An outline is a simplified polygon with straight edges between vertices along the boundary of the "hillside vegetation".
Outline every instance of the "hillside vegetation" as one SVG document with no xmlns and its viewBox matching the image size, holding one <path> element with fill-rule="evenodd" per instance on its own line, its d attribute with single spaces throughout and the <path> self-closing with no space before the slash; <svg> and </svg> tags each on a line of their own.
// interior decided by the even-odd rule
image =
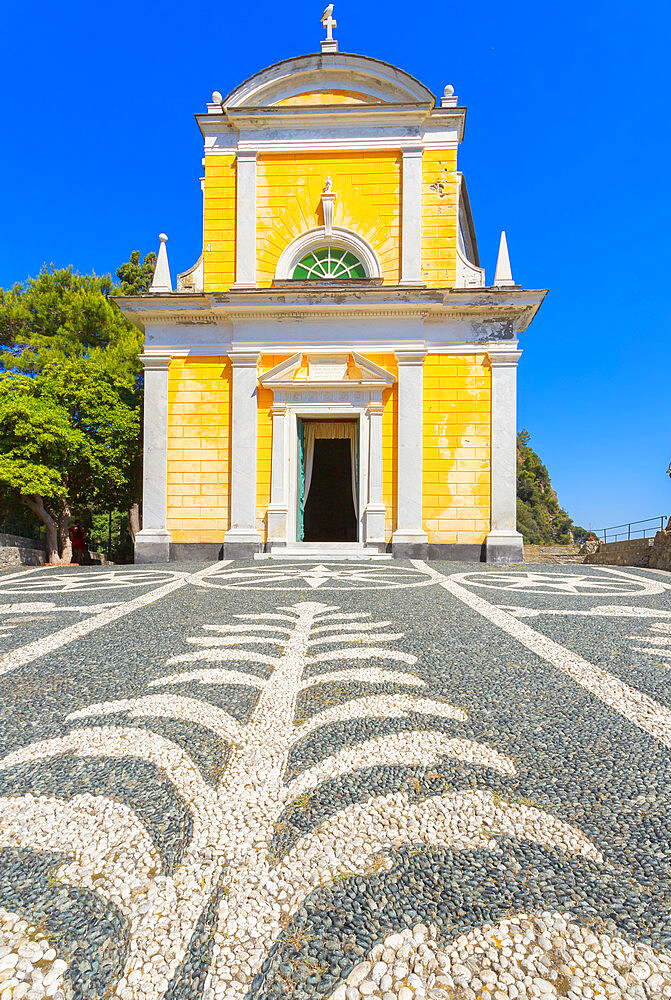
<svg viewBox="0 0 671 1000">
<path fill-rule="evenodd" d="M 546 467 L 529 444 L 530 436 L 528 430 L 524 429 L 518 433 L 517 442 L 517 526 L 526 544 L 568 544 L 574 542 L 582 542 L 588 533 L 585 529 L 575 525 L 570 517 L 560 506 Z"/>
</svg>

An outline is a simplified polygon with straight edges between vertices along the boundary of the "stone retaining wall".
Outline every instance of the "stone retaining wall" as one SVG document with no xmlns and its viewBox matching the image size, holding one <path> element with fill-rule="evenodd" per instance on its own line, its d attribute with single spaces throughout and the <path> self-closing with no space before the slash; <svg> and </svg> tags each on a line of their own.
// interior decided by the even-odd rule
<svg viewBox="0 0 671 1000">
<path fill-rule="evenodd" d="M 0 533 L 0 568 L 11 566 L 34 566 L 43 565 L 45 561 L 44 547 L 42 542 L 14 535 Z"/>
<path fill-rule="evenodd" d="M 574 544 L 552 545 L 542 545 L 524 544 L 524 563 L 561 564 L 568 562 L 583 562 L 580 546 Z"/>
<path fill-rule="evenodd" d="M 597 550 L 585 556 L 584 562 L 588 564 L 614 565 L 647 567 L 671 570 L 671 530 L 658 531 L 654 538 L 634 539 L 608 543 L 599 543 Z"/>
<path fill-rule="evenodd" d="M 656 534 L 648 565 L 652 568 L 671 570 L 671 529 L 667 525 L 667 529 Z"/>
</svg>

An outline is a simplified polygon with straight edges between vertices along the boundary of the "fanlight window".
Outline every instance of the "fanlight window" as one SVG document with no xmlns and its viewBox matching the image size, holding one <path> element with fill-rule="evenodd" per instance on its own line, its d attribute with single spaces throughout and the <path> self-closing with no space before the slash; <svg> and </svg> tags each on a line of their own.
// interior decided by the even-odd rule
<svg viewBox="0 0 671 1000">
<path fill-rule="evenodd" d="M 354 279 L 367 277 L 366 269 L 360 259 L 349 250 L 333 246 L 325 246 L 308 252 L 296 265 L 292 277 L 297 280 Z"/>
</svg>

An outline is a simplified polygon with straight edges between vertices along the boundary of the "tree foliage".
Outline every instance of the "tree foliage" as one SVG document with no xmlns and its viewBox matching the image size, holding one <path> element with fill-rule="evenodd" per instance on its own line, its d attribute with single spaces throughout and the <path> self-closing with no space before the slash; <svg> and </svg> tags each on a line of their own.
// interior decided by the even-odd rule
<svg viewBox="0 0 671 1000">
<path fill-rule="evenodd" d="M 117 269 L 116 274 L 120 284 L 118 290 L 122 295 L 133 295 L 140 294 L 149 290 L 153 277 L 157 259 L 157 255 L 153 252 L 147 254 L 141 263 L 139 251 L 133 251 L 128 262 L 123 264 Z"/>
<path fill-rule="evenodd" d="M 530 438 L 529 432 L 524 429 L 518 433 L 517 442 L 517 524 L 526 544 L 567 544 L 573 541 L 581 541 L 589 534 L 585 530 L 574 525 L 572 519 L 560 506 L 546 467 L 529 444 Z"/>
<path fill-rule="evenodd" d="M 44 266 L 39 275 L 0 293 L 0 489 L 21 500 L 46 526 L 48 556 L 69 558 L 68 523 L 74 508 L 127 509 L 140 498 L 142 373 L 139 358 L 143 337 L 109 299 L 117 291 L 110 276 L 87 275 Z M 137 251 L 118 270 L 139 287 L 152 279 L 145 274 L 151 254 L 140 265 Z"/>
</svg>

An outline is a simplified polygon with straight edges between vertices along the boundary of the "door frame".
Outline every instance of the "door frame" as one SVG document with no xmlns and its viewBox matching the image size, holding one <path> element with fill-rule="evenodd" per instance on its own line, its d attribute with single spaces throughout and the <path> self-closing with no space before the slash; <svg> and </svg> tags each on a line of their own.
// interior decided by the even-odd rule
<svg viewBox="0 0 671 1000">
<path fill-rule="evenodd" d="M 344 403 L 327 406 L 316 406 L 304 405 L 287 408 L 288 440 L 287 458 L 288 514 L 287 537 L 289 544 L 302 544 L 297 540 L 298 520 L 297 514 L 298 492 L 298 419 L 307 420 L 356 420 L 358 441 L 358 481 L 356 518 L 357 526 L 357 544 L 363 544 L 365 537 L 365 519 L 366 499 L 368 495 L 368 458 L 369 422 L 365 406 L 354 406 Z"/>
</svg>

